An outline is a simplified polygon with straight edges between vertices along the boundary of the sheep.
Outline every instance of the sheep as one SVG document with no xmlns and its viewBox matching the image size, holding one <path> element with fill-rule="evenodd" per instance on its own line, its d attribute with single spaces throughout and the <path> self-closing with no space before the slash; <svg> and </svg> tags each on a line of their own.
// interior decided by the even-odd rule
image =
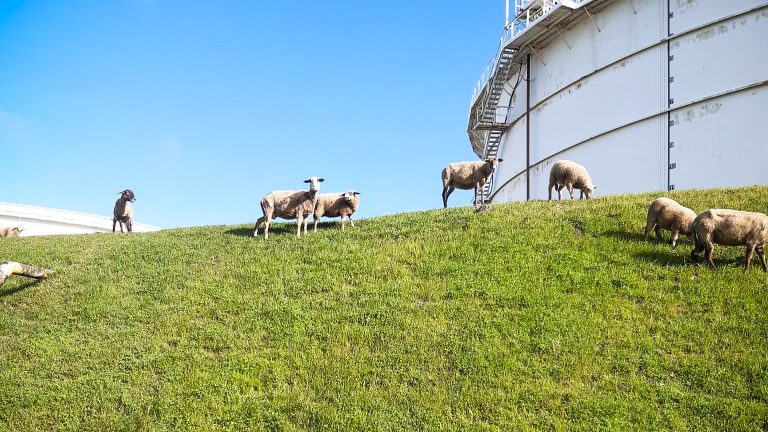
<svg viewBox="0 0 768 432">
<path fill-rule="evenodd" d="M 119 221 L 121 233 L 123 233 L 123 225 L 124 223 L 129 234 L 132 232 L 133 218 L 133 210 L 131 204 L 135 202 L 136 198 L 133 191 L 128 189 L 119 192 L 120 198 L 116 201 L 113 212 L 113 232 L 114 234 L 116 225 Z"/>
<path fill-rule="evenodd" d="M 20 233 L 24 230 L 24 227 L 20 225 L 13 227 L 8 227 L 0 228 L 0 237 L 20 237 Z"/>
<path fill-rule="evenodd" d="M 728 246 L 735 246 L 746 245 L 746 251 L 744 272 L 749 270 L 753 253 L 756 250 L 761 261 L 763 271 L 768 272 L 764 250 L 765 245 L 768 240 L 768 216 L 762 213 L 749 212 L 725 209 L 709 209 L 696 216 L 692 224 L 693 233 L 695 241 L 695 247 L 691 253 L 691 259 L 696 260 L 701 252 L 705 250 L 705 257 L 710 269 L 716 272 L 716 268 L 712 260 L 713 243 Z"/>
<path fill-rule="evenodd" d="M 258 238 L 258 228 L 263 221 L 265 223 L 264 234 L 264 238 L 268 239 L 269 224 L 274 217 L 279 217 L 285 219 L 296 219 L 297 223 L 297 237 L 301 237 L 301 226 L 303 221 L 304 233 L 306 236 L 307 230 L 308 215 L 313 212 L 319 195 L 320 183 L 325 179 L 316 177 L 311 177 L 303 182 L 309 184 L 309 191 L 273 191 L 261 198 L 260 203 L 264 215 L 257 220 L 254 229 L 253 236 Z"/>
<path fill-rule="evenodd" d="M 317 226 L 320 218 L 324 216 L 329 217 L 341 217 L 341 229 L 345 230 L 345 216 L 349 219 L 350 225 L 354 227 L 352 216 L 357 209 L 359 204 L 359 192 L 351 190 L 346 191 L 348 192 L 339 193 L 320 194 L 317 201 L 313 214 L 314 222 L 313 227 L 313 231 L 317 231 Z"/>
<path fill-rule="evenodd" d="M 692 239 L 692 229 L 691 224 L 696 217 L 696 213 L 690 209 L 669 198 L 662 197 L 653 201 L 648 208 L 647 219 L 647 223 L 644 232 L 644 237 L 647 241 L 651 229 L 655 227 L 656 238 L 662 240 L 661 229 L 670 230 L 672 235 L 671 242 L 672 248 L 676 247 L 677 240 L 680 233 L 684 234 L 687 238 Z"/>
<path fill-rule="evenodd" d="M 573 191 L 574 187 L 580 190 L 580 200 L 586 195 L 587 199 L 591 198 L 593 190 L 597 188 L 593 183 L 587 171 L 583 166 L 568 160 L 560 160 L 555 163 L 550 171 L 548 191 L 550 201 L 552 198 L 552 188 L 557 186 L 558 200 L 561 200 L 561 192 L 564 187 L 567 188 L 571 199 L 573 199 Z"/>
<path fill-rule="evenodd" d="M 443 189 L 442 196 L 444 208 L 447 208 L 448 197 L 456 188 L 461 189 L 470 189 L 474 188 L 474 204 L 477 204 L 478 191 L 483 187 L 497 167 L 499 162 L 503 162 L 503 158 L 489 157 L 482 161 L 450 163 L 442 170 L 442 177 Z"/>
</svg>

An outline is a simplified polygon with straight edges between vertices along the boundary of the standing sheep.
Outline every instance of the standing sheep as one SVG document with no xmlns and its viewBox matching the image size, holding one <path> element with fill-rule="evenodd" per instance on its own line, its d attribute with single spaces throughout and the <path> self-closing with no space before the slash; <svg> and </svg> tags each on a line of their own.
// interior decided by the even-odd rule
<svg viewBox="0 0 768 432">
<path fill-rule="evenodd" d="M 568 190 L 571 199 L 573 199 L 573 189 L 576 188 L 580 190 L 580 200 L 586 195 L 587 199 L 591 198 L 593 190 L 597 188 L 593 183 L 586 169 L 582 166 L 574 162 L 566 160 L 560 160 L 555 163 L 550 171 L 548 191 L 550 201 L 552 198 L 552 188 L 556 186 L 559 200 L 561 199 L 561 192 L 564 187 Z"/>
<path fill-rule="evenodd" d="M 346 191 L 348 192 L 339 193 L 320 194 L 315 207 L 313 215 L 314 220 L 313 231 L 317 231 L 317 226 L 320 218 L 324 216 L 329 217 L 341 217 L 341 229 L 344 230 L 345 226 L 345 217 L 348 217 L 351 226 L 354 227 L 352 216 L 357 209 L 359 204 L 359 192 L 351 190 Z"/>
<path fill-rule="evenodd" d="M 135 203 L 136 199 L 133 190 L 127 189 L 120 192 L 120 198 L 116 201 L 113 212 L 113 232 L 114 234 L 116 225 L 119 221 L 121 233 L 123 233 L 123 225 L 124 223 L 129 234 L 132 232 L 133 216 L 133 211 L 131 203 Z"/>
<path fill-rule="evenodd" d="M 680 232 L 690 239 L 692 239 L 692 228 L 691 224 L 696 217 L 696 213 L 692 210 L 679 204 L 670 198 L 663 197 L 655 200 L 649 205 L 647 216 L 647 223 L 644 232 L 645 241 L 647 240 L 651 229 L 655 227 L 656 238 L 662 240 L 661 229 L 670 230 L 672 235 L 671 240 L 672 248 L 676 247 L 676 243 Z"/>
<path fill-rule="evenodd" d="M 21 232 L 25 229 L 20 225 L 18 226 L 12 227 L 8 227 L 0 228 L 0 237 L 19 237 Z"/>
<path fill-rule="evenodd" d="M 495 157 L 489 157 L 482 161 L 450 163 L 442 170 L 442 179 L 443 189 L 442 196 L 444 208 L 447 208 L 448 197 L 456 188 L 461 189 L 470 189 L 474 188 L 474 204 L 477 204 L 477 198 L 479 189 L 483 187 L 497 167 L 499 162 L 503 162 L 503 159 L 498 159 Z"/>
<path fill-rule="evenodd" d="M 258 236 L 258 227 L 263 222 L 265 223 L 264 234 L 264 238 L 268 239 L 269 224 L 274 217 L 279 217 L 285 219 L 297 219 L 297 237 L 301 237 L 301 226 L 303 221 L 304 232 L 306 235 L 307 231 L 308 214 L 313 213 L 317 201 L 320 184 L 325 179 L 316 177 L 311 177 L 303 182 L 310 183 L 309 191 L 274 191 L 267 194 L 259 201 L 264 215 L 256 221 L 253 234 L 254 238 Z"/>
<path fill-rule="evenodd" d="M 717 271 L 712 259 L 713 243 L 728 246 L 746 245 L 745 271 L 749 270 L 753 253 L 757 251 L 764 272 L 768 271 L 764 251 L 765 244 L 768 240 L 768 218 L 766 214 L 725 209 L 709 209 L 699 214 L 694 220 L 692 224 L 693 233 L 696 244 L 694 249 L 691 253 L 691 258 L 695 260 L 701 252 L 705 250 L 705 257 L 710 269 Z"/>
</svg>

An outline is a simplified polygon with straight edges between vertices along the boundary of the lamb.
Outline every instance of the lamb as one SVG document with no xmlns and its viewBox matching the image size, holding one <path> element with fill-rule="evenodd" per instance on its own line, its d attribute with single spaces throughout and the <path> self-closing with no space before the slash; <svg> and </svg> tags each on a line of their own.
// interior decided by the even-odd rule
<svg viewBox="0 0 768 432">
<path fill-rule="evenodd" d="M 19 237 L 21 232 L 24 230 L 23 226 L 19 225 L 18 226 L 12 227 L 8 227 L 0 228 L 0 237 Z"/>
<path fill-rule="evenodd" d="M 725 209 L 709 209 L 697 215 L 692 224 L 693 233 L 696 245 L 691 254 L 691 258 L 695 260 L 701 252 L 705 250 L 705 257 L 710 269 L 716 272 L 716 268 L 712 260 L 713 243 L 728 246 L 746 245 L 745 272 L 749 270 L 753 253 L 756 250 L 761 261 L 763 271 L 768 272 L 764 250 L 765 245 L 768 240 L 768 216 L 762 213 L 740 211 Z"/>
<path fill-rule="evenodd" d="M 593 183 L 586 169 L 582 166 L 574 162 L 566 160 L 556 161 L 550 172 L 548 191 L 550 201 L 552 198 L 552 188 L 556 185 L 558 194 L 558 200 L 561 200 L 561 192 L 564 187 L 568 189 L 571 199 L 573 199 L 573 191 L 574 187 L 580 190 L 580 200 L 586 195 L 587 199 L 591 198 L 593 190 L 597 188 Z"/>
<path fill-rule="evenodd" d="M 690 209 L 669 198 L 663 197 L 655 200 L 649 205 L 647 216 L 647 223 L 644 232 L 645 241 L 647 240 L 651 229 L 655 226 L 656 237 L 662 241 L 661 229 L 670 230 L 672 235 L 671 242 L 672 248 L 676 247 L 676 243 L 680 232 L 690 239 L 692 239 L 692 229 L 691 224 L 696 217 L 696 213 Z"/>
<path fill-rule="evenodd" d="M 253 236 L 258 238 L 258 228 L 263 221 L 265 223 L 264 234 L 264 238 L 268 239 L 269 224 L 274 217 L 279 217 L 285 219 L 296 219 L 297 223 L 297 237 L 301 237 L 301 226 L 303 221 L 304 233 L 306 236 L 307 230 L 308 215 L 313 212 L 318 199 L 320 184 L 325 179 L 316 177 L 311 177 L 303 182 L 309 184 L 309 191 L 273 191 L 261 198 L 260 203 L 264 215 L 257 220 L 254 229 Z"/>
<path fill-rule="evenodd" d="M 132 232 L 133 218 L 133 210 L 131 204 L 135 202 L 136 200 L 133 190 L 127 189 L 120 192 L 120 198 L 116 201 L 113 212 L 113 234 L 115 231 L 115 226 L 119 221 L 121 233 L 123 233 L 123 225 L 124 223 L 129 234 Z"/>
<path fill-rule="evenodd" d="M 450 163 L 442 170 L 442 176 L 443 190 L 442 195 L 444 208 L 447 208 L 447 203 L 449 195 L 457 188 L 462 189 L 470 189 L 474 188 L 474 203 L 477 204 L 478 191 L 483 187 L 497 167 L 499 162 L 503 162 L 503 160 L 495 157 L 489 157 L 482 161 Z"/>
<path fill-rule="evenodd" d="M 349 219 L 350 225 L 354 227 L 352 216 L 357 209 L 359 204 L 359 192 L 351 190 L 346 191 L 348 192 L 339 193 L 320 194 L 315 207 L 313 215 L 314 220 L 313 231 L 317 231 L 317 226 L 320 218 L 324 216 L 329 217 L 341 217 L 341 229 L 345 230 L 345 216 Z"/>
</svg>

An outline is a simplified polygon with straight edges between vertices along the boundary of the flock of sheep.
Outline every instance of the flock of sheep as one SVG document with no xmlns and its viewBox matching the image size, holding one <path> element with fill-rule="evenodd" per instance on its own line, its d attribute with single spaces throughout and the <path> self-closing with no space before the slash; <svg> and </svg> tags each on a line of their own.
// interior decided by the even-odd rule
<svg viewBox="0 0 768 432">
<path fill-rule="evenodd" d="M 658 239 L 662 240 L 661 229 L 670 230 L 672 235 L 671 244 L 675 248 L 680 232 L 694 242 L 695 246 L 691 254 L 691 259 L 697 260 L 701 252 L 705 252 L 705 258 L 710 269 L 717 271 L 712 259 L 714 244 L 729 246 L 746 246 L 745 271 L 749 270 L 754 251 L 758 254 L 764 272 L 768 272 L 764 250 L 768 237 L 768 216 L 762 213 L 725 209 L 709 209 L 697 215 L 694 211 L 681 205 L 670 198 L 663 197 L 655 200 L 649 206 L 644 234 L 646 241 L 651 229 L 654 229 Z M 447 199 L 454 189 L 474 189 L 476 206 L 478 194 L 502 160 L 489 156 L 485 161 L 453 163 L 447 165 L 442 172 L 443 191 L 442 195 L 444 208 L 447 208 Z M 580 189 L 580 199 L 585 196 L 588 200 L 596 187 L 584 167 L 571 161 L 561 160 L 554 164 L 549 174 L 548 195 L 551 201 L 553 188 L 557 190 L 558 200 L 562 198 L 561 191 L 565 187 L 573 200 L 573 188 Z"/>
<path fill-rule="evenodd" d="M 658 239 L 662 239 L 661 229 L 672 231 L 671 244 L 674 248 L 681 233 L 694 242 L 695 246 L 690 257 L 695 260 L 703 250 L 709 268 L 716 270 L 712 257 L 714 244 L 729 246 L 746 246 L 745 271 L 749 269 L 754 251 L 758 254 L 764 271 L 768 272 L 764 249 L 768 236 L 768 218 L 766 214 L 725 209 L 709 209 L 699 214 L 669 198 L 663 197 L 655 200 L 649 205 L 644 236 L 646 241 L 652 228 Z M 345 218 L 354 227 L 352 217 L 359 205 L 359 192 L 352 190 L 337 193 L 319 194 L 320 186 L 324 178 L 311 177 L 303 181 L 309 185 L 309 191 L 272 191 L 260 199 L 263 214 L 256 222 L 252 235 L 257 238 L 259 226 L 264 223 L 264 239 L 269 237 L 269 226 L 273 218 L 296 219 L 297 225 L 296 235 L 300 238 L 302 226 L 305 236 L 307 232 L 308 215 L 313 214 L 313 231 L 317 231 L 318 221 L 323 217 L 341 217 L 341 230 L 345 229 Z M 478 194 L 503 159 L 489 157 L 482 161 L 450 163 L 442 171 L 442 190 L 443 207 L 447 207 L 448 196 L 456 189 L 474 189 L 474 204 L 478 204 Z M 549 174 L 548 199 L 552 200 L 552 190 L 557 189 L 558 199 L 562 199 L 562 189 L 566 188 L 573 200 L 573 189 L 579 189 L 581 198 L 589 199 L 596 188 L 585 167 L 571 161 L 561 160 L 554 164 Z M 113 214 L 113 233 L 118 223 L 122 233 L 124 225 L 128 232 L 132 232 L 133 220 L 132 204 L 136 201 L 134 191 L 127 189 L 120 192 L 120 197 L 115 204 Z M 18 237 L 24 227 L 18 226 L 9 228 L 0 228 L 0 237 Z"/>
</svg>

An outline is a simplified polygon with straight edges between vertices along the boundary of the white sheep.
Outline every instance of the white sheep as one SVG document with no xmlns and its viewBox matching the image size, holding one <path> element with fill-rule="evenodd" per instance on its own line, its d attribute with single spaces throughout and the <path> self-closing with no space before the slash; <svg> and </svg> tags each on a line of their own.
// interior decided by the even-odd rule
<svg viewBox="0 0 768 432">
<path fill-rule="evenodd" d="M 765 244 L 768 240 L 768 216 L 762 213 L 740 211 L 725 209 L 709 209 L 697 215 L 692 224 L 693 233 L 696 244 L 691 254 L 691 258 L 695 260 L 701 252 L 705 250 L 705 257 L 710 269 L 717 271 L 712 260 L 713 243 L 728 246 L 746 245 L 745 271 L 749 270 L 753 253 L 757 251 L 764 272 L 768 271 L 764 251 Z"/>
<path fill-rule="evenodd" d="M 647 240 L 651 229 L 655 227 L 656 238 L 662 240 L 661 229 L 670 230 L 672 235 L 671 240 L 672 248 L 676 247 L 676 243 L 680 233 L 684 234 L 687 238 L 692 239 L 692 228 L 691 224 L 696 217 L 696 213 L 690 209 L 669 198 L 662 197 L 653 201 L 648 208 L 647 217 L 647 223 L 644 232 L 645 241 Z"/>
<path fill-rule="evenodd" d="M 0 228 L 0 237 L 19 237 L 21 232 L 24 230 L 24 227 L 20 225 L 13 227 L 6 227 Z"/>
<path fill-rule="evenodd" d="M 586 195 L 587 200 L 591 197 L 593 190 L 597 188 L 593 183 L 586 169 L 582 166 L 574 162 L 565 160 L 556 161 L 550 172 L 548 191 L 550 201 L 552 198 L 552 188 L 556 186 L 559 200 L 561 199 L 561 192 L 564 187 L 568 190 L 571 199 L 573 199 L 573 189 L 576 188 L 580 190 L 580 200 Z"/>
<path fill-rule="evenodd" d="M 359 192 L 351 190 L 343 193 L 336 193 L 320 194 L 317 201 L 313 214 L 314 221 L 313 230 L 317 232 L 317 226 L 321 217 L 341 217 L 341 229 L 344 230 L 345 226 L 345 216 L 349 219 L 350 225 L 354 227 L 352 216 L 357 209 L 359 204 Z"/>
<path fill-rule="evenodd" d="M 121 233 L 123 233 L 123 225 L 124 223 L 129 234 L 132 232 L 133 218 L 133 211 L 131 203 L 135 203 L 136 199 L 133 190 L 127 189 L 120 192 L 120 197 L 116 202 L 113 211 L 113 232 L 115 232 L 116 225 L 119 221 Z"/>
<path fill-rule="evenodd" d="M 442 179 L 443 189 L 442 196 L 444 208 L 447 208 L 448 197 L 456 188 L 461 189 L 470 189 L 474 188 L 474 204 L 477 204 L 477 199 L 480 188 L 483 187 L 497 167 L 499 162 L 503 162 L 503 159 L 499 159 L 495 157 L 489 157 L 482 161 L 450 163 L 442 170 Z"/>
<path fill-rule="evenodd" d="M 278 217 L 285 219 L 296 219 L 297 223 L 297 237 L 301 237 L 301 225 L 303 224 L 305 235 L 307 232 L 308 215 L 313 213 L 318 196 L 318 192 L 320 188 L 320 184 L 325 179 L 316 177 L 311 177 L 303 182 L 309 184 L 309 191 L 273 191 L 261 198 L 260 203 L 263 212 L 263 216 L 256 221 L 253 234 L 254 238 L 258 236 L 258 227 L 263 222 L 265 223 L 264 234 L 264 238 L 268 239 L 269 225 L 273 218 Z"/>
</svg>

